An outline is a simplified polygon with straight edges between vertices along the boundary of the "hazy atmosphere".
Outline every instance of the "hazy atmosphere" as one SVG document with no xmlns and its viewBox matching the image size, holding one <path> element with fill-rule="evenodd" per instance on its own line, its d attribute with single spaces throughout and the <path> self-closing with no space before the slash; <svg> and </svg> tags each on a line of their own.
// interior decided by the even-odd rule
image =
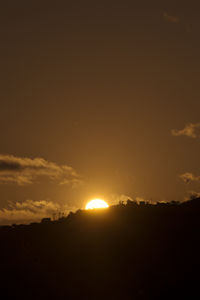
<svg viewBox="0 0 200 300">
<path fill-rule="evenodd" d="M 71 1 L 19 1 L 3 1 L 0 6 L 0 59 L 1 63 L 0 82 L 0 97 L 1 101 L 0 118 L 1 137 L 0 142 L 0 224 L 26 223 L 56 214 L 61 211 L 66 213 L 84 207 L 88 200 L 99 197 L 112 204 L 129 199 L 144 199 L 154 201 L 182 201 L 193 193 L 200 193 L 200 167 L 199 163 L 200 139 L 200 103 L 199 74 L 200 32 L 199 1 L 108 1 L 75 0 Z"/>
</svg>

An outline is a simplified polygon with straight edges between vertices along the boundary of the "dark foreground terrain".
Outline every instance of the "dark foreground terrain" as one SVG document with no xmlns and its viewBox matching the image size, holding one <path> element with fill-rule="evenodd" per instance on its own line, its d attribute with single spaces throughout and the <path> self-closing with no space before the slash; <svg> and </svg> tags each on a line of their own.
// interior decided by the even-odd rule
<svg viewBox="0 0 200 300">
<path fill-rule="evenodd" d="M 0 269 L 1 279 L 0 283 L 2 299 L 122 299 L 200 299 L 200 272 L 199 268 L 200 256 L 200 199 L 195 199 L 181 204 L 177 203 L 151 205 L 143 202 L 139 204 L 128 200 L 127 205 L 120 204 L 105 210 L 93 211 L 79 211 L 57 221 L 48 221 L 37 224 L 13 226 L 0 228 L 0 256 L 1 262 Z"/>
</svg>

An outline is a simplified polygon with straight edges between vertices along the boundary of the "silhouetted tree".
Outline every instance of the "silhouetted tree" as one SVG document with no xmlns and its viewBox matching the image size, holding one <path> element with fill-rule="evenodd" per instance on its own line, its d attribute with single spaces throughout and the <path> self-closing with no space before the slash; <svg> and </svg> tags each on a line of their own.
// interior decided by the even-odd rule
<svg viewBox="0 0 200 300">
<path fill-rule="evenodd" d="M 183 203 L 176 202 L 151 204 L 147 202 L 138 203 L 129 199 L 126 204 L 120 203 L 105 210 L 93 211 L 79 210 L 57 220 L 50 220 L 26 225 L 0 226 L 1 287 L 1 295 L 5 295 L 2 299 L 96 299 L 180 299 L 184 298 L 191 299 L 199 299 L 195 294 L 199 289 L 200 239 L 199 235 L 200 223 L 200 198 L 195 198 Z"/>
</svg>

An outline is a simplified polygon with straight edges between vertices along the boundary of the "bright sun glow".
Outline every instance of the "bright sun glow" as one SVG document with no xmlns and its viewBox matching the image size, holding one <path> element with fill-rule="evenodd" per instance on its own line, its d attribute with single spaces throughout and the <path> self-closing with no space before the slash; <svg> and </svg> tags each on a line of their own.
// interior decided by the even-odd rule
<svg viewBox="0 0 200 300">
<path fill-rule="evenodd" d="M 91 209 L 107 208 L 110 206 L 103 200 L 99 199 L 93 199 L 95 200 L 90 200 L 92 201 L 88 202 L 85 208 L 86 210 Z"/>
</svg>

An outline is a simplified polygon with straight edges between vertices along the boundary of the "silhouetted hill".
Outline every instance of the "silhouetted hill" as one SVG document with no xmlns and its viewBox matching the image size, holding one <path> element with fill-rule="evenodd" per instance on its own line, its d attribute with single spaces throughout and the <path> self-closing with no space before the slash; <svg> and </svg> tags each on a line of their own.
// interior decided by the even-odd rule
<svg viewBox="0 0 200 300">
<path fill-rule="evenodd" d="M 80 210 L 75 213 L 71 213 L 65 218 L 55 221 L 45 220 L 39 224 L 24 225 L 0 227 L 0 237 L 1 245 L 0 249 L 1 267 L 1 293 L 5 295 L 3 299 L 151 299 L 194 299 L 198 299 L 199 291 L 200 233 L 200 199 L 195 199 L 182 203 L 173 202 L 169 203 L 159 203 L 155 205 L 143 202 L 138 204 L 133 201 L 128 201 L 126 205 L 121 203 L 108 209 L 90 211 Z"/>
</svg>

